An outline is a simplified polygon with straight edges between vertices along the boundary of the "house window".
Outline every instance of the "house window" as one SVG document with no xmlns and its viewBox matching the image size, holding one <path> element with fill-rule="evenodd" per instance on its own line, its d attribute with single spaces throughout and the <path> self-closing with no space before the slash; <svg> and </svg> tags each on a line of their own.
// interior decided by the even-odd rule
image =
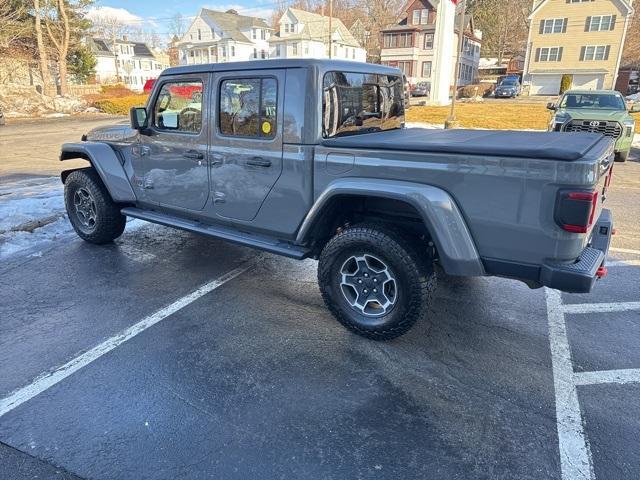
<svg viewBox="0 0 640 480">
<path fill-rule="evenodd" d="M 562 47 L 544 47 L 536 49 L 536 61 L 543 62 L 553 62 L 560 61 L 562 57 Z"/>
<path fill-rule="evenodd" d="M 290 24 L 290 31 L 291 33 L 295 33 L 295 24 Z"/>
<path fill-rule="evenodd" d="M 297 56 L 298 54 L 298 45 L 297 43 L 293 43 L 292 46 L 292 55 Z"/>
<path fill-rule="evenodd" d="M 429 10 L 427 9 L 414 9 L 412 15 L 412 24 L 416 25 L 421 24 L 428 24 L 429 22 Z"/>
<path fill-rule="evenodd" d="M 581 48 L 580 61 L 607 60 L 609 59 L 610 45 L 600 45 L 598 46 L 584 46 Z"/>
<path fill-rule="evenodd" d="M 253 53 L 253 58 L 256 59 L 257 59 L 257 50 L 258 49 L 254 48 Z"/>
<path fill-rule="evenodd" d="M 215 33 L 214 29 L 211 29 L 211 38 L 213 39 L 215 37 Z"/>
<path fill-rule="evenodd" d="M 289 33 L 289 24 L 284 24 L 284 29 L 285 33 Z"/>
<path fill-rule="evenodd" d="M 202 36 L 201 29 L 199 29 L 198 28 L 197 33 L 198 40 L 202 40 Z"/>
<path fill-rule="evenodd" d="M 281 50 L 280 49 L 280 45 L 278 45 L 280 44 L 276 45 L 275 49 L 275 53 L 278 58 L 280 55 Z"/>
<path fill-rule="evenodd" d="M 223 58 L 226 57 L 226 48 L 227 47 L 223 46 L 221 47 L 222 55 Z"/>
<path fill-rule="evenodd" d="M 309 53 L 309 49 L 308 45 L 305 45 L 305 47 L 304 51 L 305 55 L 308 55 Z"/>
<path fill-rule="evenodd" d="M 261 39 L 262 40 L 266 40 L 266 30 L 262 29 L 261 31 L 260 29 Z"/>
<path fill-rule="evenodd" d="M 412 74 L 412 61 L 398 61 L 398 68 L 407 76 L 411 76 Z"/>
<path fill-rule="evenodd" d="M 424 49 L 433 49 L 434 35 L 435 34 L 430 33 L 426 33 L 424 36 Z"/>
<path fill-rule="evenodd" d="M 607 15 L 605 16 L 597 16 L 587 17 L 585 27 L 585 31 L 609 31 L 614 29 L 616 16 L 614 15 Z"/>
<path fill-rule="evenodd" d="M 261 59 L 265 59 L 266 58 L 266 54 L 264 49 L 262 49 L 261 52 Z"/>
<path fill-rule="evenodd" d="M 432 62 L 430 61 L 426 61 L 422 63 L 422 77 L 429 78 L 431 77 Z"/>
<path fill-rule="evenodd" d="M 333 50 L 333 56 L 336 57 L 338 56 L 338 46 L 336 45 L 334 45 Z"/>
<path fill-rule="evenodd" d="M 417 10 L 413 10 L 413 13 L 412 24 L 416 25 L 420 23 L 420 10 L 416 9 Z"/>
<path fill-rule="evenodd" d="M 253 28 L 252 31 L 252 39 L 255 40 L 257 39 L 257 29 Z"/>
<path fill-rule="evenodd" d="M 566 32 L 566 30 L 568 19 L 566 18 L 557 18 L 555 19 L 547 19 L 541 20 L 539 31 L 540 34 L 545 34 L 562 33 Z"/>
<path fill-rule="evenodd" d="M 235 46 L 231 45 L 233 46 L 230 46 L 230 52 L 232 57 L 235 57 Z"/>
<path fill-rule="evenodd" d="M 384 34 L 384 48 L 396 48 L 413 47 L 413 33 L 394 33 L 392 34 Z"/>
<path fill-rule="evenodd" d="M 355 55 L 356 51 L 355 48 L 352 48 L 352 59 L 355 59 Z"/>
<path fill-rule="evenodd" d="M 244 78 L 240 79 L 229 79 L 222 82 L 220 87 L 219 116 L 219 129 L 222 134 L 232 136 L 263 138 L 272 138 L 276 136 L 277 100 L 277 81 L 273 78 Z"/>
</svg>

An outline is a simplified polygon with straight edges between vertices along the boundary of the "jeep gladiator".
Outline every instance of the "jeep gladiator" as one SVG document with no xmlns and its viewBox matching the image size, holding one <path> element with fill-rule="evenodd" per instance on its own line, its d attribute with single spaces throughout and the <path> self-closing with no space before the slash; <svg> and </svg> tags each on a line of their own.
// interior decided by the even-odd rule
<svg viewBox="0 0 640 480">
<path fill-rule="evenodd" d="M 235 242 L 296 259 L 318 258 L 318 281 L 326 306 L 343 325 L 366 338 L 385 340 L 404 334 L 427 309 L 436 282 L 436 265 L 449 275 L 507 277 L 523 281 L 533 288 L 544 286 L 570 292 L 589 292 L 597 278 L 606 274 L 605 261 L 612 231 L 612 216 L 602 205 L 611 177 L 613 141 L 599 134 L 465 130 L 430 130 L 404 127 L 404 86 L 400 71 L 389 67 L 347 61 L 292 59 L 184 66 L 166 69 L 156 81 L 145 107 L 132 108 L 130 123 L 96 129 L 84 135 L 81 142 L 62 145 L 61 160 L 85 158 L 90 166 L 62 172 L 68 216 L 78 236 L 97 245 L 115 240 L 124 231 L 127 216 Z"/>
</svg>

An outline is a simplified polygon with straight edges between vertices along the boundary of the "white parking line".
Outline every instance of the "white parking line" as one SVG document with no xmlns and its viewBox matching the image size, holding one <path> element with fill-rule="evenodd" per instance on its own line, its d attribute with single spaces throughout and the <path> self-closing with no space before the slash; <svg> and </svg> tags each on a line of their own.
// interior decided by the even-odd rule
<svg viewBox="0 0 640 480">
<path fill-rule="evenodd" d="M 548 317 L 549 335 L 556 403 L 556 418 L 560 455 L 560 459 L 562 480 L 593 480 L 594 474 L 590 449 L 584 433 L 581 414 L 574 379 L 570 348 L 568 341 L 561 297 L 558 291 L 546 289 L 546 298 Z"/>
<path fill-rule="evenodd" d="M 576 314 L 599 313 L 605 313 L 629 311 L 640 310 L 640 302 L 616 302 L 614 303 L 599 303 L 577 304 L 566 304 L 561 306 L 562 311 L 566 314 Z"/>
<path fill-rule="evenodd" d="M 163 308 L 89 350 L 54 370 L 37 377 L 32 383 L 13 392 L 8 396 L 0 400 L 0 417 L 55 385 L 79 370 L 156 324 L 243 273 L 252 267 L 254 263 L 250 263 L 232 270 Z"/>
<path fill-rule="evenodd" d="M 612 383 L 622 384 L 633 383 L 640 383 L 640 369 L 621 369 L 617 370 L 591 371 L 574 373 L 574 385 L 588 385 Z"/>
</svg>

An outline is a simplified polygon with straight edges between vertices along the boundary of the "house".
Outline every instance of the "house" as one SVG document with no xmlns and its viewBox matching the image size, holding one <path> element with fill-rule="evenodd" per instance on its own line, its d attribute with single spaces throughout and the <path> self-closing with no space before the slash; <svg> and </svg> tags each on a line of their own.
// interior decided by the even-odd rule
<svg viewBox="0 0 640 480">
<path fill-rule="evenodd" d="M 631 4 L 632 0 L 534 0 L 532 13 L 529 17 L 530 24 L 523 82 L 529 85 L 529 92 L 533 95 L 558 95 L 563 75 L 570 75 L 572 82 L 572 88 L 591 89 L 612 89 L 615 85 L 628 24 L 633 11 Z"/>
<path fill-rule="evenodd" d="M 353 60 L 362 62 L 366 62 L 366 52 L 340 19 L 326 16 L 293 8 L 287 8 L 278 22 L 278 31 L 269 40 L 269 58 L 332 58 Z"/>
<path fill-rule="evenodd" d="M 625 95 L 632 95 L 640 92 L 640 67 L 625 66 L 620 68 L 616 82 L 615 89 Z"/>
<path fill-rule="evenodd" d="M 243 61 L 259 58 L 263 59 L 268 58 L 269 44 L 268 42 L 273 30 L 262 18 L 240 15 L 234 9 L 223 12 L 202 8 L 193 21 L 185 34 L 175 45 L 178 50 L 179 61 L 182 65 L 209 63 L 218 63 L 236 61 Z"/>
<path fill-rule="evenodd" d="M 132 90 L 142 91 L 146 80 L 157 78 L 163 69 L 170 67 L 164 55 L 156 56 L 153 51 L 146 43 L 131 41 L 125 36 L 121 38 L 114 41 L 97 38 L 91 38 L 88 43 L 96 59 L 95 78 L 96 82 L 101 84 L 122 83 Z"/>
<path fill-rule="evenodd" d="M 402 19 L 395 25 L 390 26 L 382 30 L 382 41 L 381 60 L 382 64 L 400 68 L 412 84 L 423 81 L 433 83 L 437 47 L 436 40 L 439 29 L 447 27 L 438 24 L 442 16 L 438 15 L 436 7 L 437 3 L 433 3 L 429 0 L 415 0 L 409 2 Z M 462 86 L 476 81 L 478 74 L 482 33 L 474 27 L 473 16 L 465 15 L 464 21 L 462 54 L 459 60 L 460 64 L 458 84 Z M 453 56 L 441 62 L 441 68 L 448 70 L 451 86 L 454 80 L 456 62 L 458 58 L 458 30 L 460 23 L 460 16 L 456 13 L 455 27 L 451 29 L 451 37 L 448 39 L 453 46 Z"/>
</svg>

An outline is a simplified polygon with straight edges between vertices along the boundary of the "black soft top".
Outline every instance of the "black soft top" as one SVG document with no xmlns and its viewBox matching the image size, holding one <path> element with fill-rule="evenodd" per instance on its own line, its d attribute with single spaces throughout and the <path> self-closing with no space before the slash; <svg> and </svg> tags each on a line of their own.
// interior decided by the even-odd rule
<svg viewBox="0 0 640 480">
<path fill-rule="evenodd" d="M 329 147 L 416 151 L 428 153 L 442 153 L 496 156 L 573 161 L 583 157 L 604 138 L 601 134 L 589 133 L 538 132 L 516 131 L 474 130 L 453 129 L 449 130 L 439 129 L 407 128 L 370 133 L 342 136 L 323 140 L 322 144 Z"/>
</svg>

